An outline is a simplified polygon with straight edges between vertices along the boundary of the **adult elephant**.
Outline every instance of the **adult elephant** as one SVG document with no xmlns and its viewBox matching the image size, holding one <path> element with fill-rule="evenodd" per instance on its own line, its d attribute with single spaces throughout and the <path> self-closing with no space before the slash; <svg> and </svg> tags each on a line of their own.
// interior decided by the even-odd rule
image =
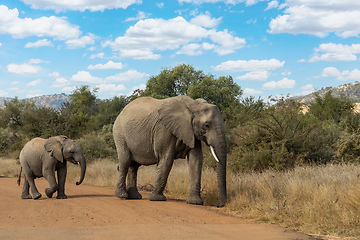
<svg viewBox="0 0 360 240">
<path fill-rule="evenodd" d="M 65 194 L 65 183 L 67 172 L 67 160 L 72 163 L 81 165 L 81 172 L 80 181 L 75 183 L 77 185 L 81 184 L 84 178 L 86 170 L 86 160 L 78 144 L 65 136 L 56 136 L 48 139 L 39 138 L 35 138 L 28 142 L 23 148 L 19 156 L 21 167 L 18 180 L 18 185 L 20 185 L 20 181 L 22 169 L 24 169 L 25 180 L 22 192 L 21 198 L 26 199 L 39 199 L 41 196 L 36 187 L 34 181 L 35 178 L 44 177 L 50 183 L 50 188 L 46 188 L 45 193 L 50 199 L 57 190 L 57 199 L 64 199 L 68 197 Z M 55 171 L 57 172 L 58 183 L 56 182 Z M 29 186 L 31 189 L 32 197 L 29 193 Z"/>
<path fill-rule="evenodd" d="M 140 165 L 148 165 L 157 164 L 158 173 L 155 187 L 148 200 L 165 202 L 166 198 L 163 193 L 174 159 L 187 157 L 189 165 L 190 177 L 190 195 L 186 201 L 191 204 L 204 204 L 200 195 L 201 185 L 201 177 L 203 158 L 201 140 L 210 146 L 217 163 L 217 173 L 220 198 L 220 205 L 224 205 L 226 201 L 226 167 L 227 151 L 223 119 L 219 108 L 201 99 L 194 100 L 187 96 L 178 96 L 162 100 L 158 100 L 150 97 L 141 97 L 128 104 L 117 117 L 113 127 L 113 133 L 119 160 L 119 177 L 114 195 L 120 198 L 138 199 L 142 197 L 137 188 L 137 172 Z"/>
</svg>

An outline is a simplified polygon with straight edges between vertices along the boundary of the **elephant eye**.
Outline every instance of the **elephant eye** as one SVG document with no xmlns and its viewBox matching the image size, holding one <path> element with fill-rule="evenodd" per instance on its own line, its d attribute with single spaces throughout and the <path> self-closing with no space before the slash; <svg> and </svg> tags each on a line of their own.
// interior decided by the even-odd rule
<svg viewBox="0 0 360 240">
<path fill-rule="evenodd" d="M 210 127 L 209 123 L 205 123 L 204 125 L 204 129 L 206 129 L 206 130 L 210 128 Z"/>
</svg>

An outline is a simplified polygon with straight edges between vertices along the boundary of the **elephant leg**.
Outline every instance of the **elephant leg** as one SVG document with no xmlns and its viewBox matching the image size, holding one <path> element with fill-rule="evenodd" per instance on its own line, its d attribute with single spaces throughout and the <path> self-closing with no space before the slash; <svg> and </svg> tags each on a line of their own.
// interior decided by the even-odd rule
<svg viewBox="0 0 360 240">
<path fill-rule="evenodd" d="M 23 169 L 24 169 L 24 173 L 26 181 L 24 182 L 27 182 L 28 186 L 23 186 L 28 189 L 30 186 L 32 197 L 34 200 L 38 199 L 42 196 L 39 192 L 36 186 L 34 181 L 35 177 L 30 168 L 27 164 L 24 164 Z"/>
<path fill-rule="evenodd" d="M 190 194 L 186 202 L 190 204 L 202 205 L 203 201 L 200 195 L 201 187 L 201 178 L 203 159 L 202 151 L 201 146 L 201 142 L 196 140 L 196 144 L 194 149 L 190 150 L 187 157 L 188 157 L 189 170 L 190 176 Z"/>
<path fill-rule="evenodd" d="M 172 158 L 168 158 L 161 161 L 160 161 L 158 165 L 157 170 L 158 173 L 156 182 L 155 187 L 149 198 L 150 201 L 166 201 L 166 197 L 163 194 L 171 168 L 173 164 L 174 159 Z"/>
<path fill-rule="evenodd" d="M 24 184 L 23 186 L 21 198 L 24 199 L 31 199 L 32 197 L 29 192 L 29 187 L 30 189 L 29 183 L 25 175 L 24 178 Z"/>
<path fill-rule="evenodd" d="M 50 188 L 46 188 L 45 191 L 47 197 L 52 198 L 53 194 L 58 190 L 58 185 L 55 178 L 55 171 L 53 172 L 49 172 L 46 170 L 45 169 L 44 175 L 45 179 L 49 182 L 50 186 Z"/>
<path fill-rule="evenodd" d="M 67 170 L 66 165 L 65 167 L 59 168 L 57 169 L 58 183 L 58 192 L 57 199 L 66 199 L 67 197 L 65 193 L 65 183 L 67 174 Z"/>
<path fill-rule="evenodd" d="M 123 198 L 124 199 L 128 198 L 128 193 L 126 189 L 126 177 L 128 173 L 128 171 L 132 161 L 131 162 L 130 156 L 131 156 L 128 150 L 126 149 L 117 149 L 118 151 L 119 165 L 118 169 L 119 171 L 119 176 L 115 191 L 115 195 L 119 198 Z"/>
<path fill-rule="evenodd" d="M 127 177 L 127 185 L 128 199 L 142 199 L 142 195 L 138 192 L 137 187 L 137 175 L 140 164 L 136 163 L 137 162 L 132 162 L 132 164 L 130 165 Z"/>
</svg>

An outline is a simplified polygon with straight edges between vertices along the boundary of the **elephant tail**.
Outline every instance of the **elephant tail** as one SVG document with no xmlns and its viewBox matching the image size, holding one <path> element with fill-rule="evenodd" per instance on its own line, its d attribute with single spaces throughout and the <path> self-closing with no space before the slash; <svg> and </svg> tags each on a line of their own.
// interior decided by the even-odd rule
<svg viewBox="0 0 360 240">
<path fill-rule="evenodd" d="M 22 167 L 23 166 L 21 166 L 18 178 L 17 183 L 19 187 L 20 185 L 21 179 Z"/>
</svg>

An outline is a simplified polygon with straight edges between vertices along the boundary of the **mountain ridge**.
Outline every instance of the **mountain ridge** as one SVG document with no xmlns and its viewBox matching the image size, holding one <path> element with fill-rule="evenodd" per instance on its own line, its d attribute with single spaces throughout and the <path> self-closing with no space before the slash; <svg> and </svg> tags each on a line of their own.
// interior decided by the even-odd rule
<svg viewBox="0 0 360 240">
<path fill-rule="evenodd" d="M 70 100 L 70 96 L 64 93 L 60 93 L 62 94 L 57 94 L 43 95 L 30 98 L 26 98 L 26 100 L 30 100 L 34 102 L 36 106 L 41 107 L 48 107 L 58 109 L 63 103 L 71 101 Z M 4 101 L 9 101 L 14 98 L 4 97 L 0 97 L 0 107 L 3 107 L 4 105 Z"/>
</svg>

